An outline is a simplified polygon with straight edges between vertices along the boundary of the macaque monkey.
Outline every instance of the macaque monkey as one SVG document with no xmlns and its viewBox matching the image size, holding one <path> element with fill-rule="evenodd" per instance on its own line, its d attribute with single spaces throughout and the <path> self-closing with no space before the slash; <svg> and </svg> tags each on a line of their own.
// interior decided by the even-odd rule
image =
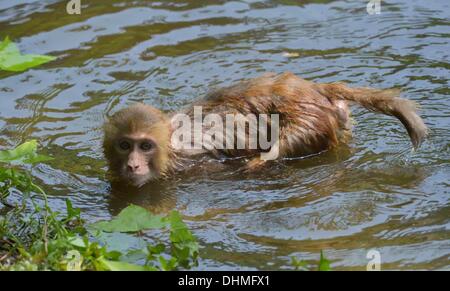
<svg viewBox="0 0 450 291">
<path fill-rule="evenodd" d="M 229 87 L 214 91 L 181 112 L 195 123 L 195 108 L 201 108 L 202 114 L 223 117 L 230 115 L 264 115 L 268 133 L 277 125 L 276 140 L 271 148 L 251 147 L 249 141 L 245 141 L 243 147 L 236 147 L 237 141 L 247 139 L 250 134 L 248 126 L 244 131 L 236 131 L 231 134 L 224 133 L 226 141 L 231 138 L 233 147 L 222 147 L 224 141 L 220 140 L 211 142 L 210 130 L 214 123 L 195 129 L 188 129 L 188 142 L 191 143 L 192 136 L 200 131 L 207 136 L 210 142 L 194 149 L 179 148 L 178 140 L 171 136 L 178 131 L 177 113 L 167 114 L 148 105 L 137 104 L 117 112 L 106 122 L 103 148 L 113 177 L 122 183 L 139 187 L 155 179 L 167 177 L 176 172 L 182 170 L 187 160 L 191 161 L 196 156 L 210 155 L 214 158 L 229 157 L 233 158 L 242 157 L 249 159 L 245 167 L 246 172 L 267 166 L 270 160 L 261 158 L 263 153 L 270 153 L 276 144 L 277 159 L 315 154 L 336 147 L 339 143 L 347 141 L 351 135 L 351 124 L 349 103 L 356 103 L 369 110 L 397 117 L 405 127 L 415 149 L 419 146 L 427 135 L 427 128 L 422 120 L 416 113 L 415 102 L 397 97 L 399 92 L 395 90 L 381 90 L 366 88 L 351 88 L 341 83 L 316 83 L 302 79 L 287 71 L 281 74 L 266 74 L 260 77 L 244 81 Z M 268 138 L 271 134 L 258 130 L 257 135 Z"/>
</svg>

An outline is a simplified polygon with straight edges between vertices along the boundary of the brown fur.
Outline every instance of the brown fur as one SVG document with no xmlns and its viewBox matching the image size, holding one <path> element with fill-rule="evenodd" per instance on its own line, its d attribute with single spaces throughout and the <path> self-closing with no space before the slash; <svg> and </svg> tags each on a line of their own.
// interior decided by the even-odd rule
<svg viewBox="0 0 450 291">
<path fill-rule="evenodd" d="M 398 98 L 400 90 L 378 90 L 367 88 L 350 88 L 341 83 L 335 83 L 331 84 L 318 84 L 318 90 L 325 96 L 332 98 L 352 101 L 361 105 L 367 109 L 384 114 L 393 116 L 399 119 L 406 128 L 414 147 L 418 148 L 428 133 L 427 128 L 422 119 L 417 115 L 415 102 L 406 99 Z"/>
<path fill-rule="evenodd" d="M 118 159 L 117 155 L 114 149 L 113 143 L 123 136 L 127 135 L 144 134 L 157 141 L 157 153 L 153 162 L 153 167 L 158 176 L 166 176 L 174 167 L 172 166 L 174 153 L 170 152 L 170 133 L 169 128 L 170 121 L 168 117 L 160 111 L 150 106 L 142 104 L 136 104 L 132 106 L 116 113 L 110 120 L 105 123 L 104 130 L 105 133 L 103 145 L 105 156 L 109 162 L 109 167 L 113 172 L 117 172 L 119 168 L 124 161 Z"/>
<path fill-rule="evenodd" d="M 280 158 L 302 156 L 321 152 L 336 146 L 341 142 L 345 142 L 351 134 L 350 121 L 350 112 L 347 105 L 348 102 L 356 103 L 370 110 L 393 116 L 399 119 L 406 128 L 416 149 L 427 135 L 427 129 L 421 118 L 416 114 L 415 102 L 397 97 L 399 92 L 392 90 L 379 90 L 367 88 L 352 88 L 340 83 L 320 84 L 304 80 L 288 72 L 281 74 L 267 74 L 254 79 L 243 81 L 235 85 L 214 91 L 193 105 L 202 107 L 204 115 L 214 113 L 224 116 L 228 114 L 278 114 L 280 119 Z M 169 119 L 164 113 L 147 105 L 134 105 L 115 114 L 105 127 L 105 155 L 110 162 L 110 166 L 114 168 L 115 158 L 111 150 L 111 144 L 119 135 L 127 132 L 140 131 L 152 135 L 157 142 L 160 155 L 157 162 L 161 175 L 165 175 L 177 168 L 178 161 L 176 157 L 185 153 L 176 153 L 170 146 L 170 135 L 171 131 Z M 257 155 L 262 149 L 226 149 L 209 151 L 215 155 L 255 157 L 248 164 L 249 168 L 255 168 L 265 164 Z M 193 106 L 189 106 L 183 112 L 193 117 Z"/>
</svg>

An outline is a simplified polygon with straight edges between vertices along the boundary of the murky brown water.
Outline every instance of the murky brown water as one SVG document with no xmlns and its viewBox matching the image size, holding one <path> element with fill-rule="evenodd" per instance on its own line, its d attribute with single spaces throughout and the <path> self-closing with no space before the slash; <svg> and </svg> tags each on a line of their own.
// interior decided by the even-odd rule
<svg viewBox="0 0 450 291">
<path fill-rule="evenodd" d="M 37 167 L 33 172 L 51 195 L 51 204 L 57 209 L 64 209 L 64 199 L 68 197 L 83 210 L 88 221 L 109 217 L 131 202 L 142 205 L 155 205 L 161 212 L 175 207 L 183 213 L 202 246 L 200 269 L 289 269 L 291 255 L 314 261 L 322 248 L 335 269 L 365 269 L 367 250 L 374 248 L 380 251 L 383 269 L 450 269 L 450 93 L 449 89 L 450 57 L 450 2 L 442 0 L 423 1 L 400 0 L 382 3 L 381 15 L 368 15 L 365 8 L 367 1 L 257 1 L 186 1 L 83 1 L 82 15 L 66 15 L 66 1 L 0 1 L 0 38 L 9 35 L 24 52 L 56 55 L 58 60 L 33 70 L 16 74 L 0 72 L 0 149 L 8 148 L 33 138 L 41 142 L 44 151 L 57 159 Z M 289 161 L 284 165 L 256 175 L 236 176 L 231 169 L 212 174 L 201 168 L 151 188 L 146 195 L 111 198 L 101 150 L 101 126 L 106 115 L 135 101 L 141 101 L 166 110 L 177 109 L 215 87 L 270 71 L 281 72 L 288 70 L 308 79 L 322 82 L 345 81 L 353 85 L 403 88 L 403 95 L 420 103 L 425 121 L 432 131 L 431 137 L 418 152 L 412 152 L 408 137 L 399 122 L 355 108 L 355 135 L 350 145 L 310 159 Z M 299 57 L 286 57 L 286 51 Z"/>
</svg>

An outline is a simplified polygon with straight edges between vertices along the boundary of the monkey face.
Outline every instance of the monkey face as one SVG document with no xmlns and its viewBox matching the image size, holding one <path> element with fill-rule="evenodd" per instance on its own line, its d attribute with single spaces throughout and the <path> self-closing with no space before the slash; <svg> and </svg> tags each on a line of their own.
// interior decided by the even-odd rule
<svg viewBox="0 0 450 291">
<path fill-rule="evenodd" d="M 116 140 L 114 147 L 117 156 L 120 161 L 118 171 L 119 176 L 133 186 L 140 187 L 152 179 L 157 177 L 159 175 L 154 168 L 153 165 L 158 153 L 155 141 L 149 137 L 143 136 L 136 136 L 131 135 L 127 136 L 124 136 Z"/>
<path fill-rule="evenodd" d="M 141 104 L 137 104 L 128 108 L 121 110 L 116 113 L 105 123 L 104 132 L 105 132 L 103 144 L 104 152 L 109 164 L 109 169 L 113 179 L 117 180 L 136 187 L 140 187 L 152 180 L 166 175 L 166 172 L 170 169 L 169 165 L 170 161 L 170 144 L 169 146 L 170 128 L 169 119 L 160 111 L 150 106 Z"/>
</svg>

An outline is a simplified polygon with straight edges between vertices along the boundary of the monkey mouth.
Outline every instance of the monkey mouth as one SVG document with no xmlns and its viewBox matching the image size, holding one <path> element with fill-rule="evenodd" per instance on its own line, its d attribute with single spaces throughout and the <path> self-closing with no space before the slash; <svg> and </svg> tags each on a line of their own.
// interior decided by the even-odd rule
<svg viewBox="0 0 450 291">
<path fill-rule="evenodd" d="M 138 188 L 143 186 L 153 179 L 153 175 L 149 172 L 150 173 L 143 174 L 131 173 L 127 173 L 124 175 L 123 176 L 128 183 L 129 184 L 133 186 Z"/>
<path fill-rule="evenodd" d="M 144 176 L 137 176 L 129 177 L 128 180 L 131 185 L 139 188 L 140 187 L 141 187 L 150 181 L 150 177 L 146 175 Z"/>
</svg>

